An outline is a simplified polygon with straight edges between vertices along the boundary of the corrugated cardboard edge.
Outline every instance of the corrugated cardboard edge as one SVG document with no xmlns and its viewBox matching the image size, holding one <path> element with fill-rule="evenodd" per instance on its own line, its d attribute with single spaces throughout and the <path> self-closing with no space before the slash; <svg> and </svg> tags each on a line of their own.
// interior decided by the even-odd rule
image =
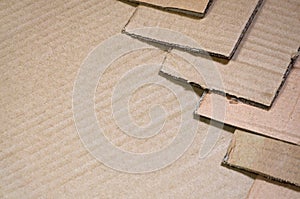
<svg viewBox="0 0 300 199">
<path fill-rule="evenodd" d="M 270 180 L 261 176 L 257 176 L 257 177 L 252 186 L 247 196 L 247 199 L 268 198 L 283 198 L 296 199 L 300 198 L 300 188 L 295 186 Z"/>
<path fill-rule="evenodd" d="M 122 31 L 122 33 L 126 34 L 136 39 L 145 40 L 143 41 L 157 43 L 168 47 L 192 53 L 208 55 L 228 60 L 232 59 L 233 56 L 238 48 L 246 33 L 250 26 L 254 20 L 256 15 L 262 6 L 264 1 L 263 0 L 259 0 L 251 15 L 242 31 L 233 48 L 229 55 L 225 55 L 209 51 L 203 50 L 204 49 L 195 48 L 187 46 L 174 43 L 167 42 L 147 37 L 138 34 L 132 33 L 127 31 L 126 28 L 130 21 L 133 17 L 135 15 L 136 11 L 133 14 L 128 21 L 128 22 L 124 27 Z"/>
<path fill-rule="evenodd" d="M 199 132 L 191 148 L 179 159 L 175 163 L 163 170 L 147 174 L 136 175 L 118 172 L 105 166 L 94 158 L 87 150 L 81 141 L 76 131 L 72 108 L 72 95 L 75 81 L 82 62 L 92 49 L 111 36 L 119 33 L 134 9 L 117 1 L 54 1 L 50 3 L 46 1 L 30 1 L 2 1 L 7 7 L 0 7 L 4 16 L 0 21 L 1 27 L 10 27 L 10 31 L 5 31 L 6 40 L 0 43 L 3 57 L 1 61 L 4 73 L 1 74 L 1 143 L 0 196 L 7 198 L 74 198 L 75 194 L 79 198 L 175 198 L 218 198 L 222 196 L 228 198 L 244 198 L 252 185 L 253 179 L 245 175 L 222 168 L 219 164 L 231 136 L 231 132 L 223 132 L 220 140 L 211 155 L 200 164 L 198 157 L 199 146 L 204 138 L 208 125 L 199 123 Z M 108 99 L 102 89 L 95 91 L 95 114 L 99 114 L 98 109 Z M 142 144 L 142 148 L 130 141 L 123 141 L 122 146 L 142 150 L 148 147 Z M 125 68 L 127 61 L 120 57 L 118 68 Z M 136 60 L 131 60 L 143 65 L 143 55 Z M 112 77 L 108 73 L 101 78 L 106 78 L 111 82 Z M 119 136 L 109 141 L 123 140 Z M 31 4 L 24 9 L 26 2 Z M 98 88 L 102 85 L 99 81 Z M 110 67 L 118 63 L 114 62 Z"/>
<path fill-rule="evenodd" d="M 162 10 L 170 12 L 175 13 L 186 15 L 192 17 L 201 18 L 205 17 L 206 14 L 210 7 L 211 7 L 213 0 L 209 0 L 207 5 L 203 12 L 198 12 L 181 8 L 171 7 L 165 7 L 148 3 L 142 1 L 134 0 L 118 0 L 127 3 L 133 3 L 135 4 L 147 6 Z"/>
<path fill-rule="evenodd" d="M 222 96 L 215 94 L 207 94 L 207 92 L 203 93 L 196 109 L 195 114 L 203 117 L 226 123 L 227 125 L 234 126 L 238 128 L 256 132 L 259 134 L 295 144 L 300 145 L 300 139 L 296 125 L 297 121 L 299 109 L 297 105 L 299 94 L 295 89 L 299 83 L 298 81 L 299 77 L 300 61 L 295 64 L 295 68 L 291 69 L 291 73 L 281 94 L 274 105 L 271 110 L 262 110 L 258 108 L 251 107 L 245 104 L 239 103 L 238 99 L 226 97 L 227 99 Z M 213 114 L 213 110 L 214 103 L 220 103 L 224 106 L 225 114 L 224 118 L 221 118 Z M 282 116 L 282 119 L 278 119 L 278 116 Z"/>
<path fill-rule="evenodd" d="M 299 47 L 297 52 L 293 55 L 292 55 L 290 64 L 289 65 L 285 73 L 282 78 L 282 81 L 272 101 L 270 106 L 266 108 L 268 108 L 268 109 L 272 107 L 274 103 L 274 102 L 278 96 L 287 78 L 296 62 L 300 54 L 300 47 Z"/>
<path fill-rule="evenodd" d="M 278 88 L 270 105 L 266 105 L 246 98 L 237 96 L 229 93 L 226 93 L 222 91 L 209 88 L 202 87 L 201 85 L 196 82 L 190 81 L 186 79 L 171 73 L 171 72 L 164 70 L 166 69 L 163 67 L 163 63 L 160 72 L 173 78 L 174 79 L 189 83 L 194 86 L 197 87 L 206 91 L 206 93 L 211 93 L 220 95 L 226 97 L 230 99 L 234 99 L 242 103 L 260 108 L 268 110 L 273 106 L 274 102 L 279 94 L 286 80 L 298 58 L 300 53 L 300 47 L 299 47 L 297 52 L 293 55 L 292 54 L 291 60 L 288 66 L 286 71 L 283 75 L 282 80 L 279 87 Z M 197 109 L 199 108 L 198 106 Z"/>
<path fill-rule="evenodd" d="M 247 134 L 254 135 L 254 133 L 252 133 L 252 134 L 245 131 L 240 130 L 236 130 L 233 137 L 231 142 L 225 155 L 222 162 L 223 165 L 228 165 L 228 166 L 242 170 L 253 173 L 258 174 L 269 179 L 274 180 L 279 182 L 297 186 L 300 187 L 300 183 L 298 182 L 293 182 L 284 178 L 273 176 L 270 175 L 266 173 L 249 168 L 236 164 L 230 163 L 229 160 L 232 155 L 234 152 L 236 145 L 236 136 L 235 138 L 236 133 L 242 133 Z M 271 141 L 287 143 L 286 144 L 293 147 L 300 147 L 297 145 L 293 145 L 295 144 L 288 143 L 278 140 L 255 134 L 256 135 L 254 136 L 259 136 L 262 141 L 264 140 L 262 139 L 267 139 Z M 243 147 L 243 150 L 247 150 L 247 146 Z"/>
<path fill-rule="evenodd" d="M 229 56 L 230 57 L 221 57 L 219 58 L 224 58 L 230 60 L 234 55 L 239 46 L 247 31 L 250 27 L 252 23 L 253 22 L 256 15 L 260 9 L 263 5 L 264 0 L 259 0 L 252 14 L 246 24 L 243 30 L 242 31 L 242 32 L 231 53 Z"/>
<path fill-rule="evenodd" d="M 251 29 L 248 32 L 236 54 L 234 59 L 227 63 L 219 63 L 215 62 L 220 69 L 226 74 L 227 67 L 231 74 L 237 77 L 238 80 L 247 80 L 247 76 L 252 85 L 257 85 L 255 86 L 251 86 L 252 89 L 247 89 L 248 82 L 241 82 L 244 86 L 235 88 L 235 84 L 227 84 L 230 86 L 230 90 L 225 90 L 226 93 L 233 94 L 232 97 L 242 97 L 252 101 L 258 102 L 263 105 L 267 109 L 272 106 L 272 101 L 275 99 L 274 96 L 280 87 L 280 83 L 284 83 L 284 74 L 287 70 L 291 59 L 291 55 L 299 50 L 298 26 L 295 25 L 299 15 L 297 15 L 296 11 L 299 6 L 299 2 L 294 0 L 290 2 L 282 1 L 275 2 L 271 1 L 265 1 L 264 6 L 253 24 Z M 185 74 L 187 80 L 191 80 L 198 83 L 204 87 L 206 86 L 195 73 L 188 74 L 188 67 L 183 64 L 176 66 L 176 70 Z M 264 75 L 272 80 L 272 74 L 274 71 L 274 81 L 268 82 L 264 87 L 264 82 L 260 77 L 259 68 L 264 69 Z M 239 71 L 234 71 L 235 68 L 240 68 L 244 71 L 247 71 L 249 75 L 242 76 L 243 78 L 239 78 Z M 274 28 L 272 24 L 276 24 L 280 26 L 287 27 L 280 31 L 278 28 Z M 247 55 L 251 61 L 245 64 L 246 67 L 239 67 L 238 63 L 242 64 L 239 66 L 244 66 L 243 61 L 247 61 Z M 235 83 L 229 74 L 230 79 L 226 77 L 225 81 Z M 251 74 L 251 68 L 252 64 L 256 72 L 255 75 Z M 278 18 L 279 11 L 280 12 L 285 17 Z M 205 72 L 210 68 L 204 66 Z M 258 80 L 259 84 L 258 84 L 251 80 Z M 280 65 L 277 64 L 277 58 L 279 59 Z M 259 92 L 255 94 L 255 89 Z M 236 59 L 237 64 L 233 63 Z M 259 90 L 261 86 L 263 90 Z M 256 53 L 257 51 L 257 60 L 256 57 Z M 256 78 L 250 78 L 251 77 L 258 77 Z"/>
</svg>

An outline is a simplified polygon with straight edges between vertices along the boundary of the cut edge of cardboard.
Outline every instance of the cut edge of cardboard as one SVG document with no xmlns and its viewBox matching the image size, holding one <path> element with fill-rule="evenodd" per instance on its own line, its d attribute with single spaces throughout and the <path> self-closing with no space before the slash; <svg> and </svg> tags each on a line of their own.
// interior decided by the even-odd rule
<svg viewBox="0 0 300 199">
<path fill-rule="evenodd" d="M 300 138 L 297 134 L 297 127 L 292 128 L 297 120 L 299 107 L 296 103 L 300 92 L 293 91 L 297 85 L 299 74 L 300 59 L 292 69 L 290 73 L 290 76 L 287 80 L 285 85 L 271 110 L 261 110 L 258 108 L 252 107 L 242 103 L 239 104 L 238 100 L 234 98 L 224 98 L 223 96 L 216 94 L 204 92 L 199 100 L 195 112 L 194 110 L 195 115 L 213 120 L 243 130 L 254 132 L 256 134 L 293 144 L 300 145 Z M 221 104 L 225 110 L 223 119 L 216 115 L 213 114 L 213 109 L 214 103 Z M 277 120 L 277 115 L 281 115 L 286 120 Z M 240 116 L 239 112 L 244 112 L 245 116 Z M 292 100 L 286 105 L 288 99 Z M 273 126 L 272 122 L 274 122 L 277 126 Z M 285 128 L 280 129 L 280 126 L 284 126 Z"/>
<path fill-rule="evenodd" d="M 253 11 L 247 21 L 242 31 L 234 45 L 230 53 L 226 55 L 198 48 L 190 47 L 191 46 L 182 45 L 151 38 L 149 37 L 134 33 L 131 31 L 127 31 L 126 29 L 131 20 L 134 16 L 135 15 L 138 8 L 137 6 L 136 9 L 122 30 L 122 33 L 126 34 L 132 37 L 133 38 L 143 40 L 147 42 L 152 42 L 172 48 L 185 51 L 191 53 L 206 55 L 207 55 L 227 60 L 231 60 L 239 47 L 243 39 L 251 25 L 257 15 L 263 4 L 264 0 L 259 0 L 256 5 Z"/>
<path fill-rule="evenodd" d="M 280 183 L 280 182 L 269 179 L 262 176 L 258 175 L 253 184 L 247 195 L 247 199 L 264 198 L 298 198 L 300 193 L 300 187 L 284 183 Z"/>
<path fill-rule="evenodd" d="M 209 0 L 208 3 L 205 8 L 203 12 L 199 12 L 186 9 L 177 7 L 174 7 L 162 6 L 149 3 L 137 0 L 118 0 L 125 3 L 133 3 L 137 5 L 141 5 L 155 8 L 160 10 L 169 12 L 174 13 L 185 15 L 189 17 L 202 18 L 204 18 L 212 4 L 213 0 Z"/>
<path fill-rule="evenodd" d="M 225 155 L 223 159 L 221 164 L 224 166 L 228 166 L 234 168 L 245 171 L 255 174 L 257 174 L 267 179 L 273 180 L 284 184 L 291 185 L 295 186 L 300 187 L 300 183 L 294 182 L 281 178 L 272 176 L 263 172 L 255 170 L 242 166 L 235 164 L 229 162 L 229 158 L 232 153 L 235 146 L 236 139 L 234 135 L 229 145 Z M 253 135 L 253 134 L 260 137 L 260 139 L 268 139 L 273 140 L 279 142 L 283 142 L 296 147 L 300 147 L 299 146 L 292 143 L 288 143 L 284 141 L 272 138 L 267 136 L 261 135 L 259 135 L 255 133 L 251 133 L 245 130 L 241 130 L 237 129 L 234 133 L 235 135 L 236 131 L 240 131 L 244 133 L 248 133 Z"/>
<path fill-rule="evenodd" d="M 288 66 L 286 71 L 283 75 L 282 80 L 270 104 L 265 104 L 251 100 L 248 99 L 244 97 L 240 97 L 229 93 L 214 89 L 208 88 L 202 86 L 198 83 L 191 81 L 188 80 L 179 76 L 177 76 L 166 70 L 165 69 L 162 63 L 162 66 L 160 70 L 160 72 L 173 78 L 173 79 L 188 83 L 194 86 L 202 89 L 206 91 L 206 94 L 210 93 L 217 94 L 230 99 L 233 99 L 245 104 L 263 109 L 268 110 L 272 107 L 274 103 L 281 91 L 291 71 L 300 55 L 300 48 L 299 46 L 297 53 L 295 53 L 295 55 L 291 57 L 291 60 Z M 197 109 L 199 109 L 201 103 L 199 101 Z M 197 110 L 195 110 L 196 114 Z"/>
</svg>

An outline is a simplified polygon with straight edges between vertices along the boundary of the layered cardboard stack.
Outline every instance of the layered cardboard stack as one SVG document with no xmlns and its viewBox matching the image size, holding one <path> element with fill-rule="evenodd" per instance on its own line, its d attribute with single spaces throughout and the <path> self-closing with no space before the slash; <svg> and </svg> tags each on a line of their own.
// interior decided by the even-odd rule
<svg viewBox="0 0 300 199">
<path fill-rule="evenodd" d="M 131 0 L 73 1 L 63 2 L 58 0 L 49 2 L 26 0 L 24 1 L 1 1 L 0 38 L 1 73 L 0 96 L 1 123 L 0 164 L 0 196 L 9 198 L 62 197 L 145 198 L 300 198 L 300 61 L 297 61 L 300 49 L 300 2 L 296 0 L 191 0 L 184 1 L 170 0 Z M 121 32 L 127 46 L 148 46 L 125 54 L 112 62 L 99 81 L 94 95 L 95 113 L 107 139 L 120 149 L 134 153 L 148 153 L 161 150 L 173 141 L 182 120 L 182 111 L 177 107 L 196 107 L 188 114 L 197 127 L 194 141 L 182 157 L 166 168 L 146 174 L 132 174 L 113 170 L 95 159 L 83 145 L 77 133 L 78 129 L 74 115 L 74 90 L 81 65 L 94 65 L 86 59 L 100 43 Z M 160 133 L 148 139 L 135 139 L 124 133 L 115 121 L 112 105 L 112 96 L 118 82 L 137 65 L 150 66 L 159 66 L 155 71 L 139 70 L 139 79 L 147 79 L 150 75 L 159 76 L 170 86 L 178 91 L 176 95 L 157 84 L 135 90 L 127 104 L 136 105 L 131 116 L 142 127 L 152 119 L 155 125 L 162 121 L 159 115 L 144 114 L 156 104 L 164 104 L 164 110 L 170 112 Z M 205 148 L 210 136 L 216 139 L 213 146 L 208 146 L 207 153 L 199 159 L 199 147 Z M 197 100 L 185 98 L 183 104 L 176 98 L 186 92 L 197 93 Z M 123 48 L 120 43 L 114 42 L 109 50 Z M 83 106 L 77 110 L 84 115 L 88 108 Z M 106 60 L 114 56 L 102 54 Z M 91 126 L 83 126 L 92 132 Z M 116 112 L 123 113 L 122 107 Z M 85 123 L 88 118 L 80 118 Z M 97 140 L 90 135 L 89 140 Z"/>
<path fill-rule="evenodd" d="M 300 27 L 296 25 L 300 19 L 300 4 L 296 1 L 228 1 L 214 0 L 206 16 L 202 19 L 189 18 L 185 16 L 175 15 L 140 4 L 124 29 L 125 33 L 133 37 L 152 42 L 156 42 L 170 47 L 169 53 L 162 64 L 161 72 L 181 80 L 197 85 L 206 90 L 203 95 L 197 109 L 196 114 L 245 130 L 237 130 L 234 134 L 233 139 L 224 158 L 223 163 L 232 166 L 254 172 L 267 177 L 300 186 L 300 153 L 299 140 L 300 136 L 299 77 L 298 66 L 293 67 L 299 55 L 298 51 L 300 46 Z M 191 38 L 191 42 L 186 39 L 179 39 L 181 34 Z M 171 30 L 169 33 L 165 29 Z"/>
</svg>

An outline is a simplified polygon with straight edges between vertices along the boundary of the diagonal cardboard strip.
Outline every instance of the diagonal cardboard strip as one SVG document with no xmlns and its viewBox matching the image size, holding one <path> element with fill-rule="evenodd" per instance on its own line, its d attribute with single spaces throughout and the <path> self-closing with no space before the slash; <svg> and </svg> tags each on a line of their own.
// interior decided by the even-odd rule
<svg viewBox="0 0 300 199">
<path fill-rule="evenodd" d="M 212 55 L 228 59 L 231 59 L 246 32 L 262 4 L 262 0 L 229 0 L 225 1 L 221 0 L 215 0 L 210 11 L 204 19 L 196 19 L 178 15 L 175 15 L 152 8 L 142 6 L 138 6 L 135 12 L 124 29 L 125 33 L 138 38 L 156 42 L 170 46 L 179 48 L 190 52 L 203 53 L 207 52 Z M 182 35 L 186 36 L 195 41 L 193 42 L 188 42 L 184 39 L 182 39 Z M 164 29 L 172 30 L 174 33 L 166 33 Z"/>
<path fill-rule="evenodd" d="M 122 0 L 128 2 L 137 3 L 145 5 L 157 7 L 164 10 L 168 11 L 172 11 L 197 17 L 204 17 L 212 1 L 213 0 L 189 0 L 181 1 L 175 0 L 177 1 L 171 0 Z"/>
<path fill-rule="evenodd" d="M 251 189 L 248 194 L 247 199 L 269 198 L 273 198 L 283 199 L 281 198 L 298 199 L 300 196 L 300 188 L 295 186 L 277 182 L 271 180 L 263 177 L 262 176 L 258 176 L 253 184 Z"/>
<path fill-rule="evenodd" d="M 262 9 L 253 23 L 251 28 L 247 33 L 233 59 L 228 62 L 214 59 L 214 66 L 218 72 L 217 74 L 211 72 L 212 65 L 208 64 L 205 57 L 195 56 L 177 50 L 173 50 L 166 60 L 161 71 L 172 76 L 186 80 L 197 84 L 206 89 L 219 91 L 233 96 L 246 103 L 264 108 L 269 108 L 272 104 L 290 69 L 293 64 L 291 60 L 292 55 L 299 50 L 300 42 L 300 26 L 294 25 L 299 23 L 300 17 L 299 10 L 300 6 L 300 2 L 296 0 L 287 1 L 283 0 L 271 1 L 273 0 L 266 0 Z M 185 57 L 186 61 L 173 56 L 174 52 L 182 57 Z M 216 78 L 222 78 L 222 84 L 216 84 Z"/>
<path fill-rule="evenodd" d="M 208 125 L 201 123 L 194 143 L 188 151 L 175 163 L 164 169 L 153 173 L 136 175 L 118 172 L 108 168 L 91 156 L 79 139 L 74 122 L 72 110 L 72 97 L 73 85 L 82 62 L 92 49 L 111 36 L 120 32 L 130 16 L 134 12 L 134 8 L 117 1 L 106 0 L 76 1 L 63 1 L 25 0 L 23 1 L 1 1 L 0 36 L 1 73 L 0 78 L 0 116 L 1 120 L 0 135 L 0 197 L 15 198 L 72 198 L 76 197 L 83 198 L 197 198 L 245 198 L 253 182 L 252 178 L 225 168 L 219 165 L 232 136 L 230 132 L 222 131 L 222 136 L 210 156 L 200 162 L 198 157 L 199 147 L 205 138 Z M 112 133 L 117 129 L 106 126 L 108 136 L 121 147 L 139 152 L 143 150 L 159 149 L 160 144 L 171 140 L 172 130 L 166 135 L 162 134 L 155 145 L 135 145 L 136 142 L 118 137 L 114 139 Z M 146 104 L 151 99 L 154 103 L 165 98 L 157 98 L 171 93 L 159 90 L 153 94 L 151 89 L 146 95 L 139 93 L 143 98 L 132 97 L 137 102 L 134 116 L 138 123 L 148 121 L 148 115 L 142 112 L 142 117 L 138 117 Z M 148 54 L 142 51 L 140 56 L 131 59 L 133 55 L 129 55 L 120 60 L 113 68 L 124 67 L 135 62 L 144 63 L 147 57 L 155 60 L 160 53 L 156 52 Z M 101 106 L 108 101 L 107 90 L 100 89 L 96 94 L 95 105 L 98 111 L 102 111 Z M 107 71 L 107 89 L 112 89 L 110 82 L 117 78 L 120 70 Z M 171 119 L 168 123 L 175 131 L 178 124 L 178 120 Z M 171 101 L 166 103 L 176 104 L 176 100 L 172 96 Z"/>
<path fill-rule="evenodd" d="M 300 103 L 300 62 L 299 60 L 292 70 L 279 96 L 270 110 L 266 110 L 244 104 L 234 100 L 229 100 L 224 97 L 217 94 L 206 94 L 202 99 L 199 107 L 196 113 L 202 116 L 210 118 L 214 120 L 220 121 L 230 125 L 245 129 L 278 139 L 300 145 Z M 219 119 L 216 114 L 213 114 L 214 107 L 219 103 L 224 104 L 225 117 Z"/>
<path fill-rule="evenodd" d="M 300 186 L 300 172 L 299 168 L 300 164 L 300 146 L 291 144 L 281 141 L 257 135 L 247 132 L 240 130 L 236 130 L 230 145 L 224 158 L 223 163 L 231 166 L 243 169 L 263 175 L 282 182 L 285 182 Z"/>
</svg>

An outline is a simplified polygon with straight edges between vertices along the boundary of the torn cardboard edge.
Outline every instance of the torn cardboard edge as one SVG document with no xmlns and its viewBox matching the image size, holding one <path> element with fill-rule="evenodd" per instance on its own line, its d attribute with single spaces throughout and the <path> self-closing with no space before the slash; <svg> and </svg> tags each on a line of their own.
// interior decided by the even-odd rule
<svg viewBox="0 0 300 199">
<path fill-rule="evenodd" d="M 227 132 L 222 133 L 222 140 L 217 143 L 216 150 L 200 165 L 198 156 L 199 146 L 206 135 L 207 124 L 199 124 L 198 132 L 192 147 L 187 150 L 183 156 L 167 168 L 148 174 L 130 174 L 123 172 L 118 172 L 106 166 L 93 157 L 82 143 L 78 135 L 73 115 L 72 99 L 74 88 L 74 82 L 77 78 L 82 63 L 91 50 L 121 30 L 134 10 L 133 8 L 112 0 L 96 1 L 54 1 L 50 3 L 46 1 L 31 1 L 15 1 L 12 6 L 12 1 L 2 1 L 6 8 L 1 7 L 2 13 L 6 16 L 0 19 L 1 27 L 9 27 L 16 31 L 9 34 L 5 42 L 0 42 L 2 54 L 1 62 L 3 65 L 1 77 L 1 98 L 1 118 L 1 166 L 0 195 L 4 197 L 24 198 L 29 197 L 33 198 L 46 197 L 58 198 L 63 196 L 67 197 L 73 194 L 83 198 L 128 198 L 132 197 L 141 198 L 145 197 L 152 198 L 159 196 L 164 197 L 193 198 L 244 198 L 252 184 L 253 180 L 245 175 L 222 168 L 219 163 L 231 135 Z M 125 147 L 128 151 L 147 152 L 147 150 L 154 150 L 170 137 L 163 134 L 157 136 L 162 136 L 154 145 L 136 144 L 134 139 L 128 140 L 112 135 L 119 129 L 109 125 L 104 125 L 108 130 L 107 141 L 120 143 L 119 147 Z M 106 70 L 101 78 L 109 85 L 120 74 L 118 68 L 126 69 L 127 65 L 136 63 L 141 64 L 145 57 L 145 53 L 134 61 L 121 58 L 110 64 L 109 69 L 117 68 L 116 73 L 111 73 L 115 70 Z M 102 112 L 107 119 L 106 102 L 112 101 L 101 88 L 112 89 L 100 83 L 94 93 L 95 114 Z M 170 130 L 177 124 L 175 119 L 171 117 Z M 82 27 L 79 32 L 73 32 L 73 27 Z M 164 93 L 168 90 L 163 89 L 158 93 Z M 85 122 L 88 117 L 83 117 L 81 121 Z M 199 186 L 200 183 L 209 186 Z M 26 5 L 26 12 L 22 9 Z M 149 56 L 155 60 L 157 57 Z M 82 111 L 87 109 L 83 106 Z"/>
<path fill-rule="evenodd" d="M 208 0 L 207 4 L 203 10 L 201 11 L 194 11 L 190 9 L 183 8 L 172 6 L 156 5 L 158 4 L 151 3 L 147 1 L 139 0 L 118 0 L 127 3 L 133 3 L 137 5 L 141 5 L 155 8 L 161 10 L 173 13 L 181 14 L 184 15 L 197 18 L 201 18 L 205 17 L 206 14 L 212 4 L 213 0 Z"/>
<path fill-rule="evenodd" d="M 239 46 L 245 35 L 247 31 L 251 25 L 256 15 L 262 6 L 263 2 L 263 0 L 259 0 L 253 12 L 250 17 L 241 33 L 239 38 L 238 39 L 238 40 L 235 45 L 232 51 L 228 57 L 225 56 L 225 57 L 220 56 L 220 58 L 222 58 L 226 59 L 231 60 Z"/>
<path fill-rule="evenodd" d="M 190 82 L 180 77 L 177 77 L 171 74 L 167 73 L 162 70 L 159 72 L 161 72 L 172 77 L 173 78 L 177 79 L 181 79 L 181 81 L 184 81 L 202 89 L 206 91 L 205 95 L 211 93 L 223 96 L 231 100 L 235 100 L 239 102 L 260 108 L 268 110 L 272 107 L 274 103 L 281 91 L 287 79 L 297 60 L 300 55 L 300 46 L 298 50 L 294 55 L 292 55 L 290 64 L 288 65 L 287 69 L 282 78 L 282 81 L 275 95 L 273 101 L 272 99 L 271 105 L 268 106 L 261 103 L 246 99 L 242 97 L 240 97 L 223 92 L 223 91 L 206 88 L 204 88 L 200 85 L 195 82 Z M 200 108 L 200 104 L 201 104 L 199 101 L 199 105 L 198 109 Z"/>
<path fill-rule="evenodd" d="M 300 194 L 300 187 L 284 183 L 277 182 L 259 175 L 258 175 L 253 184 L 249 192 L 248 191 L 247 199 L 268 198 L 288 198 L 292 199 L 293 198 L 299 198 Z"/>
<path fill-rule="evenodd" d="M 231 142 L 221 164 L 225 165 L 257 174 L 270 179 L 283 183 L 294 185 L 300 187 L 300 171 L 298 168 L 300 161 L 299 157 L 293 157 L 293 155 L 298 156 L 300 155 L 300 146 L 284 142 L 274 139 L 240 130 L 236 130 L 234 134 Z M 275 150 L 288 151 L 284 154 L 277 154 Z M 271 159 L 270 161 L 266 163 L 267 159 Z M 280 157 L 271 157 L 278 155 Z"/>
<path fill-rule="evenodd" d="M 228 99 L 232 99 L 245 104 L 263 109 L 268 110 L 272 107 L 277 97 L 280 93 L 282 88 L 284 85 L 286 80 L 300 55 L 300 47 L 299 47 L 297 52 L 293 56 L 292 54 L 291 60 L 288 66 L 286 71 L 283 75 L 282 80 L 269 106 L 252 100 L 246 99 L 245 97 L 241 97 L 222 91 L 211 88 L 207 88 L 203 86 L 196 82 L 190 81 L 186 79 L 179 76 L 175 76 L 175 75 L 164 70 L 164 62 L 162 65 L 160 72 L 171 77 L 172 78 L 176 80 L 190 84 L 193 86 L 204 90 L 206 94 L 212 93 L 215 94 L 220 95 L 227 98 Z M 153 41 L 149 41 L 147 42 L 151 42 Z M 199 105 L 200 107 L 200 103 L 199 101 Z M 197 112 L 197 111 L 198 110 L 194 111 Z"/>
<path fill-rule="evenodd" d="M 296 53 L 291 57 L 291 61 L 284 75 L 283 75 L 281 84 L 280 84 L 278 89 L 277 90 L 273 99 L 269 107 L 266 108 L 269 109 L 273 106 L 273 105 L 278 96 L 282 89 L 282 88 L 284 85 L 286 81 L 286 80 L 295 64 L 300 54 L 300 48 L 299 46 L 297 53 Z"/>
<path fill-rule="evenodd" d="M 254 20 L 256 15 L 262 6 L 264 1 L 262 0 L 258 0 L 258 1 L 255 7 L 247 21 L 239 36 L 232 47 L 231 51 L 227 54 L 223 54 L 209 50 L 188 46 L 190 45 L 177 44 L 173 42 L 165 41 L 160 40 L 162 39 L 157 39 L 146 36 L 126 30 L 130 22 L 135 15 L 137 10 L 138 10 L 138 6 L 135 11 L 132 15 L 128 21 L 128 22 L 124 27 L 122 31 L 122 33 L 126 34 L 136 39 L 144 40 L 144 41 L 157 43 L 168 47 L 192 53 L 199 54 L 209 55 L 215 57 L 227 60 L 231 60 L 232 59 L 240 44 L 246 34 L 247 31 L 251 25 Z"/>
<path fill-rule="evenodd" d="M 218 69 L 224 84 L 217 84 L 213 83 L 215 75 L 210 72 L 211 68 L 210 64 L 205 61 L 206 57 L 176 50 L 172 50 L 172 54 L 178 54 L 179 56 L 170 59 L 169 65 L 162 68 L 162 72 L 181 77 L 190 82 L 195 82 L 203 88 L 207 88 L 210 90 L 215 90 L 222 91 L 229 96 L 237 98 L 251 105 L 255 102 L 254 105 L 261 108 L 268 109 L 272 106 L 277 95 L 285 81 L 285 79 L 292 67 L 295 56 L 291 61 L 291 55 L 299 50 L 299 27 L 294 25 L 298 20 L 296 11 L 299 6 L 299 2 L 295 0 L 288 2 L 281 0 L 275 1 L 265 1 L 264 5 L 256 18 L 251 28 L 247 33 L 233 59 L 227 62 L 216 58 L 212 60 L 214 66 Z M 273 23 L 283 29 L 274 28 Z M 186 60 L 180 61 L 180 56 Z M 278 14 L 285 17 L 278 18 Z M 199 71 L 200 75 L 196 72 Z"/>
<path fill-rule="evenodd" d="M 207 94 L 207 92 L 203 93 L 199 101 L 195 114 L 204 117 L 230 125 L 238 128 L 247 130 L 287 142 L 300 145 L 300 138 L 299 131 L 300 125 L 297 119 L 300 117 L 300 104 L 299 99 L 300 93 L 298 89 L 300 77 L 300 60 L 291 71 L 289 77 L 288 77 L 284 86 L 273 107 L 269 110 L 265 110 L 249 106 L 246 104 L 239 103 L 238 99 L 232 98 L 232 99 L 216 94 Z"/>
<path fill-rule="evenodd" d="M 250 169 L 249 169 L 246 167 L 239 166 L 234 164 L 231 164 L 227 162 L 223 159 L 222 163 L 223 167 L 224 165 L 227 166 L 238 169 L 244 171 L 254 174 L 259 175 L 270 180 L 273 180 L 278 182 L 281 183 L 294 186 L 300 187 L 300 185 L 296 183 L 290 182 L 290 181 L 275 177 L 269 175 L 262 172 L 257 171 Z"/>
</svg>

